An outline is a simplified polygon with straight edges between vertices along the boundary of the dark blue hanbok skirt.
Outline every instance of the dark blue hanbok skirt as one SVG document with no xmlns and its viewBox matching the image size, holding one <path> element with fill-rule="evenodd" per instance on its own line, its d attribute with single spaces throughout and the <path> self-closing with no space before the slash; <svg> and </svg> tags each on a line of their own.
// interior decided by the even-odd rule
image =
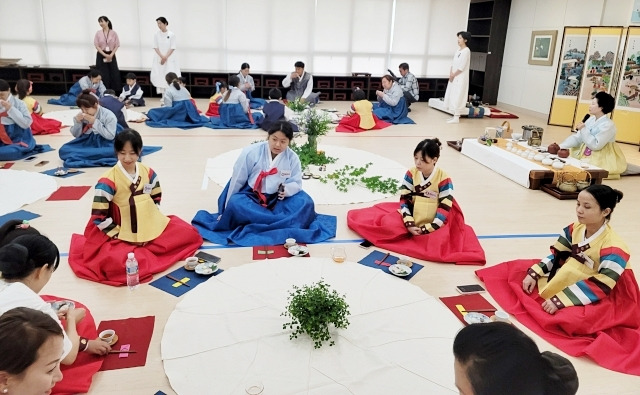
<svg viewBox="0 0 640 395">
<path fill-rule="evenodd" d="M 117 158 L 114 149 L 114 144 L 113 140 L 109 140 L 100 135 L 95 133 L 85 134 L 65 144 L 60 148 L 59 153 L 60 158 L 64 161 L 64 167 L 69 168 L 102 167 L 107 167 L 114 166 L 117 162 Z M 144 146 L 141 157 L 158 151 L 163 147 L 157 146 Z M 118 124 L 118 133 L 123 129 Z"/>
<path fill-rule="evenodd" d="M 379 119 L 396 124 L 415 124 L 415 122 L 408 117 L 408 108 L 405 99 L 402 97 L 396 106 L 391 106 L 384 102 L 373 103 L 373 112 Z"/>
<path fill-rule="evenodd" d="M 203 210 L 198 211 L 193 219 L 192 223 L 204 238 L 214 243 L 226 245 L 232 242 L 241 246 L 254 246 L 283 244 L 286 238 L 295 238 L 298 242 L 307 243 L 316 243 L 335 237 L 337 220 L 335 216 L 316 214 L 312 198 L 303 191 L 277 202 L 277 194 L 267 195 L 268 201 L 276 204 L 270 209 L 263 207 L 259 204 L 256 196 L 247 184 L 243 189 L 233 195 L 222 213 L 209 213 Z M 227 197 L 229 182 L 218 199 L 218 207 L 223 207 Z M 216 219 L 221 215 L 220 221 Z"/>
<path fill-rule="evenodd" d="M 76 106 L 76 101 L 78 96 L 82 91 L 81 86 L 80 88 L 79 81 L 73 84 L 68 93 L 64 94 L 58 99 L 49 99 L 47 103 L 50 104 L 68 106 Z"/>
<path fill-rule="evenodd" d="M 211 118 L 211 123 L 215 129 L 255 129 L 262 119 L 263 115 L 259 113 L 251 113 L 255 123 L 251 123 L 247 114 L 240 103 L 228 104 L 222 103 L 219 108 L 220 117 Z"/>
<path fill-rule="evenodd" d="M 12 140 L 13 144 L 7 145 L 1 142 L 0 143 L 0 160 L 5 161 L 22 159 L 32 155 L 44 152 L 50 151 L 53 149 L 48 145 L 37 145 L 30 128 L 22 128 L 15 124 L 11 124 L 9 125 L 4 125 L 5 130 L 10 139 Z"/>
<path fill-rule="evenodd" d="M 147 126 L 158 128 L 174 128 L 187 129 L 201 127 L 207 127 L 212 128 L 209 118 L 199 114 L 197 109 L 190 100 L 175 101 L 171 107 L 152 108 L 148 111 L 147 116 L 149 120 L 145 122 Z"/>
</svg>

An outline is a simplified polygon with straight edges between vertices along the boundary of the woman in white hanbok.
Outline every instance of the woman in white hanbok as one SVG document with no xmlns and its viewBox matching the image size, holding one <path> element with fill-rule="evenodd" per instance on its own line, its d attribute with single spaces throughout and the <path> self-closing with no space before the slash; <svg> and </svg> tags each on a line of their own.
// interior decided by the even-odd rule
<svg viewBox="0 0 640 395">
<path fill-rule="evenodd" d="M 459 116 L 465 112 L 468 97 L 469 83 L 470 53 L 467 43 L 471 37 L 470 33 L 462 31 L 457 34 L 457 40 L 459 47 L 454 56 L 452 66 L 450 70 L 449 81 L 446 91 L 444 101 L 445 110 L 453 115 L 453 118 L 447 120 L 447 123 L 459 123 Z"/>
<path fill-rule="evenodd" d="M 175 53 L 176 47 L 176 38 L 174 33 L 167 28 L 168 24 L 167 18 L 160 17 L 156 19 L 159 30 L 154 37 L 154 47 L 155 55 L 152 63 L 151 74 L 151 82 L 157 88 L 157 93 L 162 94 L 161 104 L 163 104 L 164 92 L 168 85 L 164 77 L 170 72 L 174 72 L 179 78 L 181 75 L 178 59 Z"/>
</svg>

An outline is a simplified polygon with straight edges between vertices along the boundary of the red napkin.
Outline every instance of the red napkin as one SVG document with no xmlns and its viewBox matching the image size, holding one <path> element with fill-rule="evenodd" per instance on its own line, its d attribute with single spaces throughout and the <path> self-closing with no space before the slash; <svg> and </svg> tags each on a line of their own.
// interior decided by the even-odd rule
<svg viewBox="0 0 640 395">
<path fill-rule="evenodd" d="M 7 169 L 11 168 L 14 164 L 14 162 L 7 162 L 5 163 L 4 163 L 0 169 Z"/>
<path fill-rule="evenodd" d="M 275 259 L 283 257 L 292 257 L 292 255 L 288 253 L 288 250 L 282 245 L 278 245 L 274 246 L 253 246 L 253 260 Z M 267 254 L 260 254 L 259 251 L 273 251 L 273 253 Z M 297 244 L 301 246 L 306 246 L 306 244 L 302 243 Z M 310 254 L 308 254 L 303 257 L 310 257 Z"/>
<path fill-rule="evenodd" d="M 466 311 L 470 311 L 478 309 L 491 309 L 495 310 L 497 309 L 483 297 L 479 294 L 472 294 L 468 295 L 464 295 L 448 297 L 441 297 L 440 299 L 454 314 L 463 324 L 467 325 L 462 314 L 455 305 L 462 305 Z M 483 312 L 481 313 L 490 316 L 494 314 L 491 312 Z"/>
<path fill-rule="evenodd" d="M 112 346 L 112 350 L 117 351 L 123 345 L 129 344 L 131 349 L 137 353 L 130 353 L 128 357 L 120 359 L 119 354 L 108 354 L 105 358 L 101 370 L 103 371 L 142 366 L 146 364 L 147 355 L 153 331 L 155 318 L 154 316 L 146 316 L 148 317 L 132 318 L 118 320 L 102 321 L 98 328 L 98 333 L 107 329 L 113 329 L 116 333 L 118 337 L 117 343 Z"/>
<path fill-rule="evenodd" d="M 47 200 L 48 201 L 76 200 L 79 200 L 92 186 L 62 186 L 50 196 Z"/>
</svg>

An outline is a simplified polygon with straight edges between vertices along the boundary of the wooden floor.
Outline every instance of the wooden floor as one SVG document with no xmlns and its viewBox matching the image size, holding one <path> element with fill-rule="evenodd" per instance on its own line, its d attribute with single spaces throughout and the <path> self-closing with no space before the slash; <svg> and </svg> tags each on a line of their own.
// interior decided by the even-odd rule
<svg viewBox="0 0 640 395">
<path fill-rule="evenodd" d="M 481 135 L 486 126 L 498 126 L 503 120 L 489 118 L 468 120 L 463 118 L 458 125 L 446 124 L 447 114 L 428 108 L 425 103 L 416 103 L 409 115 L 418 124 L 393 126 L 384 130 L 357 134 L 331 133 L 321 138 L 321 143 L 361 149 L 393 159 L 408 167 L 412 166 L 412 151 L 420 140 L 429 136 L 436 136 L 444 143 L 439 165 L 449 173 L 454 183 L 455 193 L 467 221 L 478 234 L 490 265 L 517 258 L 539 258 L 545 256 L 554 238 L 540 235 L 556 234 L 565 226 L 575 220 L 575 200 L 560 201 L 541 191 L 528 190 L 484 167 L 446 146 L 446 141 Z M 68 268 L 66 257 L 42 293 L 77 299 L 87 305 L 97 321 L 151 315 L 157 318 L 146 367 L 100 372 L 95 376 L 90 394 L 152 394 L 159 390 L 174 394 L 164 373 L 160 352 L 160 343 L 165 323 L 179 299 L 148 286 L 142 286 L 134 292 L 78 279 Z M 159 176 L 163 187 L 162 211 L 166 214 L 175 214 L 189 222 L 199 208 L 214 211 L 221 187 L 213 183 L 202 190 L 205 163 L 207 159 L 230 150 L 243 147 L 266 136 L 262 130 L 153 129 L 141 124 L 131 124 L 142 134 L 145 145 L 163 145 L 162 151 L 144 158 L 144 162 L 153 168 Z M 90 191 L 80 201 L 60 202 L 40 201 L 23 208 L 42 215 L 31 223 L 54 241 L 63 253 L 68 253 L 71 233 L 82 233 L 89 216 L 92 196 Z M 631 247 L 632 262 L 640 256 L 637 227 L 640 222 L 640 177 L 626 177 L 621 180 L 604 182 L 626 193 L 625 197 L 613 214 L 612 225 Z M 640 378 L 609 371 L 584 358 L 569 357 L 579 372 L 581 394 L 638 394 Z M 425 268 L 410 281 L 434 296 L 456 295 L 455 286 L 478 282 L 474 274 L 476 268 L 426 262 Z M 317 212 L 338 216 L 337 242 L 345 243 L 349 260 L 357 261 L 367 253 L 354 242 L 359 236 L 347 228 L 346 211 L 371 204 L 355 205 L 317 205 Z M 543 145 L 563 141 L 570 129 L 546 125 L 546 119 L 524 115 L 522 110 L 500 106 L 503 110 L 517 113 L 521 118 L 508 120 L 516 130 L 527 123 L 545 128 Z M 251 248 L 223 248 L 211 250 L 222 258 L 221 268 L 226 268 L 251 262 Z M 104 169 L 96 168 L 74 177 L 58 180 L 59 185 L 94 185 Z M 58 148 L 71 138 L 67 128 L 61 134 L 38 137 L 37 141 Z M 638 146 L 622 144 L 628 162 L 640 165 Z M 328 256 L 333 241 L 309 246 L 313 256 Z M 40 160 L 50 160 L 45 170 L 61 163 L 55 151 L 40 155 Z M 342 113 L 348 108 L 348 102 L 325 102 L 319 108 L 336 108 Z M 21 161 L 13 165 L 16 170 L 42 171 L 33 164 Z M 558 350 L 533 334 L 541 350 Z M 158 99 L 149 99 L 147 109 L 158 106 Z M 44 104 L 45 111 L 68 109 Z M 200 99 L 197 104 L 205 110 L 209 101 Z M 38 96 L 39 103 L 46 103 L 46 98 Z"/>
</svg>

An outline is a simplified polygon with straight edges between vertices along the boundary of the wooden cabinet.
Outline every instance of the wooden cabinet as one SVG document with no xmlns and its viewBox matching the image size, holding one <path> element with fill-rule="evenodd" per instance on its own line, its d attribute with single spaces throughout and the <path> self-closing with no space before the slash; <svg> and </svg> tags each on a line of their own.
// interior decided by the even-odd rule
<svg viewBox="0 0 640 395">
<path fill-rule="evenodd" d="M 469 95 L 476 94 L 481 97 L 482 102 L 493 104 L 497 102 L 506 36 L 511 3 L 511 0 L 471 0 L 469 10 L 467 30 L 473 35 L 468 45 L 471 51 L 471 59 Z"/>
<path fill-rule="evenodd" d="M 13 89 L 18 79 L 30 79 L 33 83 L 33 94 L 57 96 L 68 92 L 73 84 L 88 73 L 89 69 L 77 68 L 33 67 L 15 66 L 0 68 L 0 79 L 6 79 Z M 375 90 L 382 90 L 381 83 L 381 77 L 373 76 L 363 73 L 357 75 L 349 76 L 328 76 L 314 75 L 314 92 L 320 92 L 320 99 L 326 101 L 352 101 L 352 91 L 357 87 L 364 91 L 368 99 L 372 101 L 376 100 Z M 227 81 L 230 76 L 237 73 L 223 73 L 200 71 L 189 71 L 183 70 L 182 75 L 186 80 L 187 87 L 193 98 L 209 98 L 214 90 L 216 81 Z M 276 88 L 281 90 L 284 98 L 288 89 L 282 87 L 283 74 L 251 74 L 257 87 L 252 96 L 259 98 L 268 98 L 269 89 Z M 434 97 L 443 97 L 446 90 L 447 78 L 418 78 L 421 102 L 425 102 Z M 129 72 L 136 74 L 138 82 L 144 92 L 144 97 L 159 97 L 150 81 L 150 72 L 143 70 L 121 69 L 122 79 Z M 117 96 L 122 92 L 116 92 Z"/>
</svg>

